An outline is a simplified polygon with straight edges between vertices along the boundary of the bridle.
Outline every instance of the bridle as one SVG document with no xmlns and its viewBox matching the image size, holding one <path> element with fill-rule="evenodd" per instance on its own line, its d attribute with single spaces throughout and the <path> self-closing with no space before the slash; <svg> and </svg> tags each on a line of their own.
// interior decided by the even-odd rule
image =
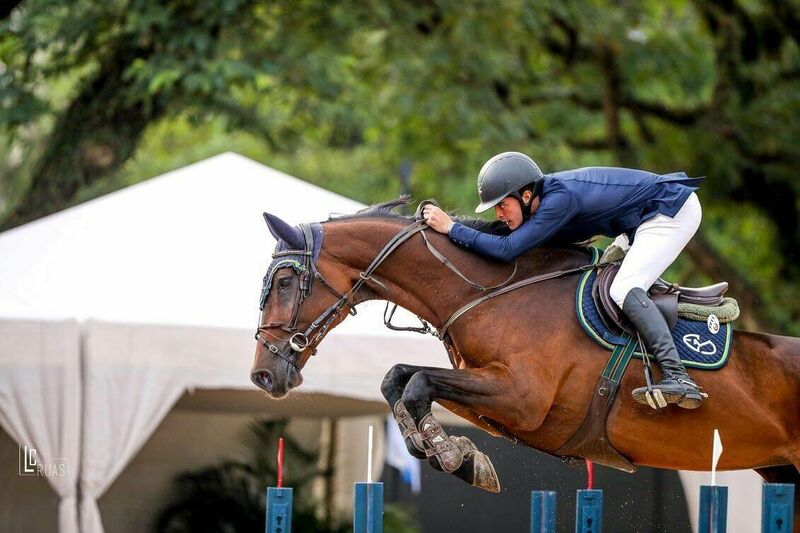
<svg viewBox="0 0 800 533">
<path fill-rule="evenodd" d="M 255 339 L 263 344 L 271 353 L 285 361 L 299 372 L 300 370 L 295 361 L 296 355 L 308 349 L 315 355 L 319 344 L 327 333 L 332 323 L 341 316 L 345 308 L 349 306 L 348 314 L 356 315 L 354 296 L 369 281 L 383 285 L 372 277 L 373 273 L 398 247 L 419 232 L 429 251 L 441 262 L 474 288 L 483 292 L 492 291 L 466 304 L 453 313 L 447 321 L 435 331 L 421 318 L 424 327 L 399 327 L 390 323 L 397 305 L 392 309 L 387 320 L 386 313 L 389 309 L 389 301 L 384 314 L 384 324 L 394 330 L 429 333 L 444 341 L 450 325 L 463 314 L 487 300 L 531 284 L 594 268 L 594 263 L 570 269 L 546 273 L 521 280 L 509 285 L 517 271 L 517 262 L 509 278 L 499 284 L 486 287 L 470 280 L 431 244 L 425 233 L 428 224 L 420 217 L 423 206 L 432 201 L 425 201 L 419 204 L 414 221 L 395 235 L 378 253 L 347 292 L 343 294 L 336 290 L 317 269 L 313 258 L 314 244 L 314 235 L 310 224 L 300 224 L 305 243 L 304 250 L 283 250 L 272 254 L 273 259 L 286 256 L 299 256 L 303 259 L 300 267 L 299 286 L 290 322 L 272 322 L 258 325 Z M 302 332 L 296 326 L 304 301 L 311 293 L 311 286 L 315 278 L 339 299 L 323 312 Z M 283 352 L 263 336 L 270 329 L 279 329 L 291 335 L 288 339 L 278 339 L 288 343 L 289 350 Z"/>
<path fill-rule="evenodd" d="M 348 314 L 356 315 L 354 296 L 368 281 L 378 282 L 371 277 L 375 270 L 403 243 L 426 227 L 424 220 L 416 220 L 392 238 L 378 253 L 366 269 L 359 274 L 359 278 L 347 292 L 342 294 L 335 289 L 317 269 L 313 259 L 314 239 L 310 224 L 300 224 L 306 247 L 302 250 L 286 250 L 274 253 L 272 259 L 289 255 L 302 257 L 299 286 L 290 323 L 274 322 L 259 325 L 254 338 L 262 343 L 270 352 L 284 360 L 296 369 L 300 370 L 292 356 L 310 348 L 315 356 L 319 344 L 326 334 L 332 323 L 342 315 L 344 309 L 349 306 Z M 314 279 L 319 280 L 321 284 L 339 298 L 314 320 L 303 333 L 298 330 L 297 323 L 303 303 L 311 292 L 311 286 Z M 263 333 L 273 328 L 278 328 L 290 334 L 288 343 L 291 353 L 285 353 L 265 338 Z"/>
</svg>

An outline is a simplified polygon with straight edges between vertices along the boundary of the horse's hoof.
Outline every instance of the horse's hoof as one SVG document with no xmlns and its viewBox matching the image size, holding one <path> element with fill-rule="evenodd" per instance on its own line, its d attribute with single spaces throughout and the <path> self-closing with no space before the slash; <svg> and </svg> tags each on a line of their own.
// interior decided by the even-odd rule
<svg viewBox="0 0 800 533">
<path fill-rule="evenodd" d="M 474 473 L 473 486 L 477 487 L 490 492 L 499 493 L 501 489 L 498 477 L 491 461 L 484 453 L 477 451 L 473 457 L 474 465 Z"/>
<path fill-rule="evenodd" d="M 498 477 L 491 461 L 484 453 L 480 452 L 471 440 L 463 436 L 450 437 L 463 454 L 465 460 L 472 460 L 473 464 L 473 476 L 472 485 L 487 491 L 495 493 L 499 493 L 501 489 Z"/>
<path fill-rule="evenodd" d="M 464 436 L 452 436 L 451 439 L 461 451 L 465 457 L 472 453 L 479 451 L 475 445 L 468 437 Z"/>
</svg>

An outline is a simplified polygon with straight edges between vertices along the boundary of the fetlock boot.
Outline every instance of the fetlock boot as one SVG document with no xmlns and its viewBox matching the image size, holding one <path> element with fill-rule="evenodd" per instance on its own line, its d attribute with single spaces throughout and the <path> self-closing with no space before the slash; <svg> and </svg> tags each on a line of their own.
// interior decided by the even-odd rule
<svg viewBox="0 0 800 533">
<path fill-rule="evenodd" d="M 663 378 L 661 382 L 653 386 L 653 390 L 660 391 L 667 403 L 675 403 L 682 408 L 694 409 L 700 406 L 706 396 L 687 373 L 675 346 L 666 321 L 646 292 L 639 288 L 634 288 L 627 294 L 623 304 L 623 311 L 640 335 L 647 349 L 655 358 L 662 370 Z M 637 402 L 647 404 L 647 387 L 640 387 L 631 392 Z"/>
</svg>

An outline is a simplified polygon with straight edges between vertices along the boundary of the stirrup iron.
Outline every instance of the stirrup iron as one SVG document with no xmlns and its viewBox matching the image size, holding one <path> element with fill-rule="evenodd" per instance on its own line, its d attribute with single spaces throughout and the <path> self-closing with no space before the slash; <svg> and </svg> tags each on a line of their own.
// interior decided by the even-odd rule
<svg viewBox="0 0 800 533">
<path fill-rule="evenodd" d="M 652 409 L 657 410 L 661 408 L 666 408 L 668 404 L 660 389 L 654 389 L 653 386 L 652 371 L 649 358 L 649 355 L 645 348 L 640 336 L 637 331 L 637 337 L 639 346 L 643 355 L 643 365 L 645 381 L 647 390 L 645 394 L 645 398 L 648 404 Z"/>
</svg>

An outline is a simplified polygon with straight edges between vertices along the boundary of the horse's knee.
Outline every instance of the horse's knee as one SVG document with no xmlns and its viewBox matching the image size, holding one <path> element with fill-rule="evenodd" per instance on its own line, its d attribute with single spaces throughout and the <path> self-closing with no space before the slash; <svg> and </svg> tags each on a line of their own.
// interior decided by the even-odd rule
<svg viewBox="0 0 800 533">
<path fill-rule="evenodd" d="M 392 406 L 402 395 L 404 387 L 401 383 L 408 372 L 406 365 L 396 364 L 388 371 L 383 380 L 381 386 L 381 391 L 384 397 Z"/>
<path fill-rule="evenodd" d="M 403 403 L 409 410 L 417 423 L 419 423 L 420 419 L 430 411 L 432 400 L 433 389 L 429 379 L 424 372 L 420 371 L 413 375 L 407 383 L 403 391 L 402 396 Z"/>
<path fill-rule="evenodd" d="M 425 398 L 430 396 L 431 392 L 431 386 L 430 381 L 424 372 L 418 372 L 411 377 L 404 388 L 402 398 L 404 402 L 409 401 L 414 401 Z"/>
</svg>

